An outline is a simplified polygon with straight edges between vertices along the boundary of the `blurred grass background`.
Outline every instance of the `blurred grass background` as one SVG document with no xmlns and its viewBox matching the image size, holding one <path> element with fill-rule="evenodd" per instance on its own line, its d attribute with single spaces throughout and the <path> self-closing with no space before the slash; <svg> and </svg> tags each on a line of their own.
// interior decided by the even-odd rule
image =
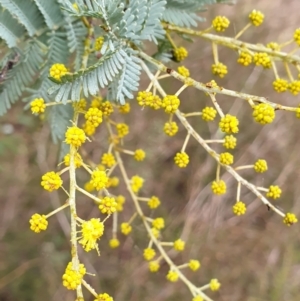
<svg viewBox="0 0 300 301">
<path fill-rule="evenodd" d="M 192 138 L 187 148 L 191 161 L 187 169 L 179 170 L 173 163 L 173 156 L 181 148 L 186 132 L 181 127 L 178 135 L 172 138 L 166 137 L 161 131 L 168 117 L 162 112 L 153 112 L 147 109 L 143 110 L 132 101 L 132 111 L 129 116 L 119 117 L 129 122 L 130 134 L 126 141 L 127 147 L 131 149 L 142 148 L 148 153 L 145 162 L 137 164 L 128 156 L 123 157 L 130 176 L 138 174 L 147 179 L 142 196 L 158 195 L 164 204 L 155 212 L 155 216 L 166 216 L 167 226 L 163 234 L 164 240 L 174 240 L 180 236 L 188 242 L 184 253 L 173 255 L 173 260 L 180 265 L 192 258 L 200 259 L 202 265 L 200 271 L 193 273 L 187 271 L 188 277 L 201 286 L 208 283 L 211 278 L 218 278 L 222 284 L 221 291 L 209 295 L 216 301 L 300 301 L 300 257 L 299 224 L 289 228 L 283 225 L 281 217 L 269 211 L 247 189 L 242 189 L 242 200 L 248 204 L 247 214 L 242 217 L 234 217 L 231 211 L 236 192 L 236 181 L 227 174 L 221 176 L 227 182 L 228 191 L 225 196 L 217 197 L 210 192 L 210 183 L 215 177 L 216 164 Z M 33 212 L 47 213 L 66 201 L 62 192 L 46 193 L 40 186 L 41 175 L 56 168 L 59 148 L 51 143 L 49 128 L 23 110 L 21 102 L 1 118 L 0 161 L 1 183 L 0 200 L 0 301 L 75 300 L 74 293 L 68 291 L 61 285 L 61 277 L 70 258 L 68 210 L 50 219 L 47 232 L 36 235 L 29 230 L 28 221 Z M 250 107 L 242 100 L 219 95 L 217 99 L 225 112 L 238 115 L 241 123 L 237 149 L 233 151 L 237 165 L 250 164 L 259 158 L 266 158 L 270 169 L 264 174 L 255 174 L 251 171 L 242 171 L 243 175 L 254 184 L 267 187 L 274 183 L 283 189 L 282 198 L 275 203 L 286 211 L 300 214 L 299 155 L 298 121 L 292 113 L 277 112 L 276 121 L 271 125 L 263 127 L 252 120 Z M 87 276 L 87 280 L 100 292 L 109 292 L 116 301 L 125 300 L 165 301 L 191 300 L 191 295 L 182 283 L 170 283 L 166 281 L 167 265 L 163 264 L 159 273 L 151 274 L 142 258 L 143 249 L 148 245 L 142 224 L 136 219 L 132 235 L 124 238 L 120 233 L 121 246 L 116 251 L 108 248 L 108 241 L 111 237 L 110 220 L 107 224 L 106 232 L 100 243 L 101 257 L 97 256 L 96 252 L 86 253 L 81 252 L 80 256 L 88 271 L 98 276 Z M 210 43 L 199 39 L 192 44 L 176 39 L 178 44 L 182 43 L 189 51 L 189 57 L 183 64 L 190 69 L 192 78 L 205 82 L 215 79 L 219 85 L 234 90 L 267 97 L 274 102 L 296 106 L 300 98 L 288 94 L 276 94 L 272 89 L 273 74 L 271 70 L 241 66 L 236 63 L 238 53 L 219 47 L 220 61 L 227 65 L 229 73 L 223 80 L 211 76 L 212 53 Z M 217 5 L 202 14 L 208 20 L 198 27 L 205 30 L 216 15 L 226 15 L 232 22 L 226 35 L 233 36 L 246 24 L 248 13 L 255 8 L 265 13 L 265 22 L 261 27 L 249 29 L 240 39 L 254 43 L 285 42 L 291 38 L 294 30 L 299 27 L 298 1 L 240 0 L 235 6 Z M 199 110 L 210 103 L 209 97 L 192 88 L 183 91 L 181 109 L 184 113 Z M 199 133 L 207 139 L 220 137 L 216 122 L 208 124 L 195 117 L 191 121 Z M 98 209 L 86 197 L 78 196 L 79 215 L 86 219 L 99 216 Z M 99 145 L 88 145 L 87 153 L 96 163 L 105 149 L 102 144 L 105 131 L 101 129 L 97 134 Z M 166 90 L 174 94 L 181 84 L 172 79 L 165 79 L 162 84 Z M 119 221 L 127 221 L 134 210 L 128 196 L 125 208 Z M 84 171 L 78 171 L 78 181 L 82 184 L 89 179 Z M 122 185 L 112 193 L 128 195 Z M 148 84 L 144 78 L 142 88 Z M 87 293 L 87 300 L 94 300 Z M 216 146 L 216 150 L 221 151 L 222 147 Z"/>
</svg>

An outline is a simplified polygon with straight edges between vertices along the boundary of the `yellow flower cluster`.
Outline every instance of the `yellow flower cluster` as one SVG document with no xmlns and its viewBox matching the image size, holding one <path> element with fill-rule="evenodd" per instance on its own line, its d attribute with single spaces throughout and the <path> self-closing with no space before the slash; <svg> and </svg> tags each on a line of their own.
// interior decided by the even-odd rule
<svg viewBox="0 0 300 301">
<path fill-rule="evenodd" d="M 193 301 L 203 301 L 204 299 L 199 295 L 195 296 L 192 300 Z"/>
<path fill-rule="evenodd" d="M 282 190 L 281 192 L 281 190 L 279 186 L 275 185 L 271 185 L 269 188 L 269 189 L 266 195 L 267 197 L 275 199 L 280 198 Z"/>
<path fill-rule="evenodd" d="M 79 238 L 79 244 L 81 244 L 86 252 L 89 252 L 90 250 L 97 249 L 98 251 L 97 239 L 98 241 L 103 234 L 104 232 L 104 226 L 103 222 L 100 221 L 100 219 L 93 218 L 88 221 L 86 221 L 82 222 L 81 227 L 81 231 L 78 232 L 82 234 Z"/>
<path fill-rule="evenodd" d="M 106 102 L 101 102 L 100 106 L 99 107 L 100 110 L 102 111 L 103 115 L 108 117 L 109 116 L 113 113 L 114 109 L 112 103 L 109 101 L 104 101 Z"/>
<path fill-rule="evenodd" d="M 46 230 L 48 225 L 48 222 L 45 215 L 41 215 L 36 213 L 35 214 L 34 213 L 29 221 L 30 225 L 30 229 L 36 233 L 40 233 L 42 231 Z"/>
<path fill-rule="evenodd" d="M 254 165 L 254 170 L 259 173 L 263 173 L 263 172 L 267 171 L 268 168 L 267 163 L 265 160 L 261 159 L 260 159 L 256 161 Z"/>
<path fill-rule="evenodd" d="M 108 178 L 105 171 L 98 170 L 94 170 L 91 175 L 91 181 L 90 181 L 93 186 L 96 190 L 100 190 L 105 188 L 107 187 L 108 179 Z"/>
<path fill-rule="evenodd" d="M 92 126 L 97 127 L 101 124 L 103 120 L 102 119 L 102 115 L 103 115 L 102 111 L 101 111 L 97 108 L 91 108 L 86 112 L 85 116 L 86 122 L 91 124 Z"/>
<path fill-rule="evenodd" d="M 221 164 L 229 165 L 233 164 L 234 160 L 234 159 L 233 155 L 228 152 L 224 152 L 226 153 L 221 153 L 219 159 Z"/>
<path fill-rule="evenodd" d="M 244 215 L 246 212 L 246 208 L 247 210 L 245 203 L 244 203 L 240 201 L 239 201 L 233 206 L 232 210 L 233 208 L 233 213 L 239 216 L 242 215 Z"/>
<path fill-rule="evenodd" d="M 190 75 L 189 69 L 187 69 L 187 68 L 183 66 L 179 66 L 177 69 L 178 73 L 183 76 L 185 77 L 189 77 Z"/>
<path fill-rule="evenodd" d="M 65 134 L 65 143 L 69 144 L 76 147 L 80 147 L 85 141 L 86 139 L 85 132 L 81 129 L 75 126 L 68 128 Z"/>
<path fill-rule="evenodd" d="M 132 230 L 132 226 L 128 223 L 125 223 L 125 222 L 121 224 L 121 231 L 124 235 L 128 235 Z"/>
<path fill-rule="evenodd" d="M 183 251 L 185 247 L 185 242 L 183 240 L 179 239 L 178 239 L 175 241 L 174 242 L 173 248 L 177 251 Z"/>
<path fill-rule="evenodd" d="M 50 192 L 51 192 L 58 189 L 62 186 L 63 182 L 59 174 L 54 172 L 55 171 L 50 171 L 52 172 L 48 172 L 42 176 L 41 186 L 46 190 Z"/>
<path fill-rule="evenodd" d="M 164 133 L 168 135 L 169 136 L 174 136 L 178 131 L 178 126 L 176 122 L 172 121 L 173 122 L 166 122 L 164 126 Z"/>
<path fill-rule="evenodd" d="M 130 104 L 128 103 L 123 104 L 125 105 L 120 105 L 118 108 L 120 113 L 122 114 L 126 114 L 130 112 Z"/>
<path fill-rule="evenodd" d="M 251 64 L 252 62 L 252 58 L 251 54 L 245 51 L 242 51 L 239 56 L 238 60 L 237 61 L 238 63 L 244 66 L 247 66 Z"/>
<path fill-rule="evenodd" d="M 154 249 L 152 248 L 148 248 L 144 249 L 144 251 L 143 256 L 145 260 L 149 261 L 153 259 L 155 257 L 156 253 Z"/>
<path fill-rule="evenodd" d="M 118 212 L 124 211 L 123 210 L 123 206 L 126 200 L 124 196 L 120 195 L 118 196 L 117 196 L 116 200 L 117 204 L 117 208 L 116 208 Z"/>
<path fill-rule="evenodd" d="M 223 117 L 222 117 L 219 123 L 219 126 L 222 132 L 229 134 L 236 133 L 240 130 L 238 129 L 239 121 L 236 117 L 229 114 L 227 114 Z"/>
<path fill-rule="evenodd" d="M 150 262 L 149 263 L 149 270 L 152 272 L 157 272 L 159 270 L 160 266 L 159 262 L 157 261 L 152 261 Z"/>
<path fill-rule="evenodd" d="M 110 295 L 106 293 L 101 293 L 103 294 L 99 294 L 94 301 L 113 301 L 113 299 Z"/>
<path fill-rule="evenodd" d="M 188 265 L 191 270 L 193 271 L 197 271 L 201 266 L 200 262 L 198 260 L 194 260 L 192 259 L 190 260 Z"/>
<path fill-rule="evenodd" d="M 145 159 L 146 155 L 146 153 L 141 149 L 137 149 L 134 153 L 134 159 L 137 161 L 143 161 Z"/>
<path fill-rule="evenodd" d="M 292 81 L 289 85 L 288 88 L 291 94 L 292 93 L 294 95 L 298 95 L 300 91 L 300 80 L 294 80 L 296 81 Z"/>
<path fill-rule="evenodd" d="M 237 143 L 237 139 L 232 135 L 226 135 L 224 139 L 224 141 L 223 146 L 228 149 L 233 149 L 235 148 Z"/>
<path fill-rule="evenodd" d="M 220 290 L 219 289 L 221 285 L 217 279 L 211 279 L 210 283 L 209 286 L 210 284 L 210 288 L 213 292 L 214 291 Z"/>
<path fill-rule="evenodd" d="M 43 98 L 35 98 L 30 104 L 31 108 L 31 112 L 34 114 L 39 114 L 44 113 L 46 107 L 45 102 Z"/>
<path fill-rule="evenodd" d="M 166 113 L 173 114 L 171 113 L 175 113 L 178 108 L 180 104 L 180 102 L 179 98 L 175 95 L 166 95 L 162 100 L 162 108 L 164 108 Z"/>
<path fill-rule="evenodd" d="M 179 276 L 177 272 L 175 271 L 170 270 L 167 275 L 166 277 L 168 281 L 169 280 L 171 282 L 177 282 L 179 278 Z"/>
<path fill-rule="evenodd" d="M 77 168 L 81 167 L 83 162 L 82 158 L 79 153 L 76 153 L 75 156 L 74 160 L 75 166 L 75 168 Z M 66 166 L 70 166 L 70 154 L 67 154 L 64 158 L 64 163 Z"/>
<path fill-rule="evenodd" d="M 213 181 L 211 187 L 212 190 L 214 194 L 219 195 L 225 194 L 226 192 L 226 183 L 222 180 L 218 180 L 220 181 Z"/>
<path fill-rule="evenodd" d="M 189 157 L 187 153 L 183 152 L 178 152 L 175 156 L 174 158 L 175 164 L 181 168 L 185 168 L 188 165 L 189 161 Z"/>
<path fill-rule="evenodd" d="M 99 207 L 101 213 L 109 215 L 117 211 L 117 203 L 114 197 L 105 196 L 100 202 Z"/>
<path fill-rule="evenodd" d="M 284 92 L 287 90 L 289 85 L 287 80 L 279 78 L 274 81 L 273 82 L 273 87 L 275 91 L 279 93 Z"/>
<path fill-rule="evenodd" d="M 188 51 L 184 47 L 181 47 L 174 49 L 173 54 L 174 59 L 178 62 L 180 62 L 184 60 L 188 55 Z"/>
<path fill-rule="evenodd" d="M 271 61 L 270 57 L 267 53 L 263 52 L 258 52 L 253 55 L 253 60 L 255 64 L 255 65 L 264 67 L 265 68 L 270 68 L 271 66 Z"/>
<path fill-rule="evenodd" d="M 263 103 L 261 103 L 259 104 L 254 106 L 253 109 L 253 116 L 255 121 L 261 124 L 267 124 L 272 123 L 275 117 L 275 111 L 273 107 L 271 105 Z"/>
<path fill-rule="evenodd" d="M 86 109 L 87 105 L 87 101 L 85 99 L 81 99 L 78 101 L 74 101 L 72 104 L 73 108 L 77 111 L 82 111 Z"/>
<path fill-rule="evenodd" d="M 105 37 L 102 36 L 98 37 L 95 41 L 95 45 L 94 47 L 96 51 L 102 50 L 101 49 L 102 47 L 104 42 L 104 38 Z"/>
<path fill-rule="evenodd" d="M 165 227 L 165 223 L 164 219 L 159 217 L 159 218 L 154 219 L 152 222 L 152 227 L 153 227 L 158 230 L 160 230 L 164 228 Z"/>
<path fill-rule="evenodd" d="M 89 122 L 85 122 L 82 127 L 85 134 L 89 136 L 92 136 L 94 134 L 96 129 L 93 124 Z"/>
<path fill-rule="evenodd" d="M 212 67 L 212 73 L 215 75 L 220 76 L 218 77 L 222 78 L 228 73 L 227 66 L 222 63 L 218 62 L 220 63 L 213 64 Z"/>
<path fill-rule="evenodd" d="M 152 196 L 147 203 L 150 209 L 156 209 L 160 204 L 161 203 L 158 197 L 154 196 Z"/>
<path fill-rule="evenodd" d="M 201 116 L 203 120 L 208 121 L 213 121 L 215 119 L 217 112 L 213 107 L 206 107 L 202 110 L 202 114 Z"/>
<path fill-rule="evenodd" d="M 101 164 L 102 164 L 110 168 L 111 167 L 115 165 L 116 163 L 116 161 L 114 155 L 111 153 L 104 153 L 102 156 L 101 160 Z"/>
<path fill-rule="evenodd" d="M 120 242 L 117 238 L 113 238 L 109 240 L 109 246 L 113 249 L 118 248 L 120 244 Z"/>
<path fill-rule="evenodd" d="M 119 139 L 120 138 L 122 138 L 126 136 L 126 134 L 127 136 L 129 132 L 129 128 L 127 124 L 123 123 L 118 123 L 116 126 L 117 131 Z"/>
<path fill-rule="evenodd" d="M 298 222 L 298 220 L 295 215 L 296 214 L 291 213 L 287 213 L 284 218 L 283 221 L 287 226 L 290 226 Z"/>
<path fill-rule="evenodd" d="M 65 271 L 65 272 L 62 277 L 63 282 L 63 286 L 70 290 L 75 290 L 81 283 L 83 277 L 86 273 L 86 270 L 83 264 L 79 264 L 79 270 L 78 272 L 73 269 L 73 265 L 72 262 L 69 262 Z"/>
<path fill-rule="evenodd" d="M 133 192 L 138 193 L 138 192 L 142 187 L 144 183 L 144 179 L 138 176 L 138 175 L 131 177 L 131 187 L 133 191 Z"/>
<path fill-rule="evenodd" d="M 212 24 L 213 28 L 218 32 L 222 32 L 229 27 L 230 22 L 229 19 L 224 16 L 218 16 L 213 19 Z"/>
<path fill-rule="evenodd" d="M 250 23 L 251 21 L 252 25 L 257 26 L 261 25 L 263 22 L 264 18 L 264 14 L 262 12 L 255 10 L 253 10 L 249 15 Z"/>
<path fill-rule="evenodd" d="M 90 107 L 91 106 L 92 108 L 96 108 L 100 109 L 100 106 L 103 100 L 103 98 L 101 97 L 96 97 L 92 99 Z"/>
<path fill-rule="evenodd" d="M 64 64 L 62 64 L 56 63 L 58 64 L 53 64 L 50 69 L 50 76 L 55 79 L 59 81 L 61 80 L 61 77 L 65 75 L 68 71 Z"/>
<path fill-rule="evenodd" d="M 294 36 L 294 40 L 300 47 L 300 28 L 299 28 L 294 31 L 294 35 L 293 38 Z"/>
</svg>

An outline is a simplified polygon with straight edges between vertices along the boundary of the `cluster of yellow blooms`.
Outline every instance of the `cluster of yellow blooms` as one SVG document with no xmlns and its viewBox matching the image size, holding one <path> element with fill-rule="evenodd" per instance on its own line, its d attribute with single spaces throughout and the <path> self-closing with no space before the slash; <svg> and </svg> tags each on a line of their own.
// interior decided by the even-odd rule
<svg viewBox="0 0 300 301">
<path fill-rule="evenodd" d="M 73 263 L 71 262 L 69 262 L 66 268 L 65 272 L 62 277 L 63 283 L 63 284 L 67 289 L 71 290 L 75 290 L 81 283 L 83 277 L 86 273 L 86 270 L 83 264 L 79 264 L 79 271 L 75 271 L 73 267 Z"/>
<path fill-rule="evenodd" d="M 174 59 L 178 62 L 180 62 L 184 60 L 188 55 L 188 51 L 183 47 L 179 47 L 179 48 L 174 49 L 173 53 Z"/>
</svg>

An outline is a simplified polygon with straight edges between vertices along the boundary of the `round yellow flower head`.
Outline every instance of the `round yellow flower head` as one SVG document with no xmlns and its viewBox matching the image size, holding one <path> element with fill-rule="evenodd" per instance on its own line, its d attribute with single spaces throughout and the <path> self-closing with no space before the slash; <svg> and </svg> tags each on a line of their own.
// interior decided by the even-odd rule
<svg viewBox="0 0 300 301">
<path fill-rule="evenodd" d="M 132 226 L 128 223 L 122 223 L 121 226 L 121 231 L 124 235 L 128 235 L 132 230 Z"/>
<path fill-rule="evenodd" d="M 98 253 L 99 252 L 97 242 L 103 234 L 104 232 L 104 226 L 103 222 L 100 221 L 100 219 L 92 218 L 91 220 L 82 222 L 81 227 L 81 231 L 78 232 L 82 234 L 79 238 L 79 244 L 81 244 L 86 252 L 89 252 L 90 250 L 97 249 Z"/>
<path fill-rule="evenodd" d="M 263 22 L 264 18 L 264 14 L 262 12 L 255 10 L 253 10 L 249 15 L 250 23 L 251 21 L 252 25 L 257 26 L 261 25 Z"/>
<path fill-rule="evenodd" d="M 222 117 L 219 123 L 219 126 L 222 132 L 229 134 L 236 133 L 238 133 L 239 129 L 238 130 L 239 121 L 236 117 L 229 114 L 227 114 L 223 117 Z"/>
<path fill-rule="evenodd" d="M 127 134 L 128 136 L 129 130 L 128 124 L 127 126 L 125 123 L 120 123 L 116 125 L 117 133 L 118 133 L 118 137 L 121 138 L 125 137 Z"/>
<path fill-rule="evenodd" d="M 154 249 L 150 248 L 146 248 L 145 250 L 144 248 L 144 252 L 143 255 L 145 260 L 149 261 L 153 259 L 155 257 L 156 253 Z"/>
<path fill-rule="evenodd" d="M 168 95 L 164 97 L 162 101 L 162 108 L 164 108 L 166 113 L 167 113 L 171 114 L 176 112 L 180 104 L 180 102 L 179 98 L 175 95 Z"/>
<path fill-rule="evenodd" d="M 141 149 L 137 149 L 134 153 L 134 159 L 137 161 L 143 161 L 145 159 L 146 155 L 146 153 Z"/>
<path fill-rule="evenodd" d="M 289 85 L 288 88 L 291 94 L 295 95 L 295 96 L 299 94 L 300 90 L 300 80 L 294 80 L 296 81 L 292 81 Z"/>
<path fill-rule="evenodd" d="M 152 196 L 147 203 L 150 209 L 156 209 L 160 204 L 161 203 L 158 197 L 154 196 Z"/>
<path fill-rule="evenodd" d="M 59 81 L 61 80 L 61 77 L 65 75 L 68 71 L 64 64 L 60 64 L 58 63 L 53 65 L 52 65 L 49 72 L 50 72 L 50 76 L 55 79 Z"/>
<path fill-rule="evenodd" d="M 219 195 L 225 194 L 226 192 L 226 183 L 222 180 L 218 180 L 220 181 L 213 181 L 211 187 L 212 190 L 214 194 Z"/>
<path fill-rule="evenodd" d="M 109 101 L 105 101 L 100 104 L 100 110 L 102 111 L 103 115 L 108 117 L 109 116 L 112 114 L 114 110 L 113 107 L 112 103 Z"/>
<path fill-rule="evenodd" d="M 281 190 L 279 186 L 275 185 L 271 185 L 269 188 L 269 189 L 266 195 L 267 197 L 275 199 L 280 198 L 282 190 L 281 192 Z"/>
<path fill-rule="evenodd" d="M 92 123 L 87 121 L 87 122 L 84 123 L 82 127 L 84 132 L 86 135 L 91 136 L 95 133 L 96 129 L 96 128 Z"/>
<path fill-rule="evenodd" d="M 279 93 L 284 92 L 287 90 L 289 85 L 287 80 L 278 78 L 274 81 L 273 82 L 273 87 L 275 91 Z"/>
<path fill-rule="evenodd" d="M 120 241 L 116 238 L 112 238 L 111 240 L 110 238 L 109 245 L 112 249 L 118 248 L 120 244 Z"/>
<path fill-rule="evenodd" d="M 79 271 L 76 271 L 74 270 L 72 262 L 69 262 L 69 263 L 66 268 L 65 272 L 62 277 L 63 282 L 63 286 L 70 290 L 75 290 L 81 283 L 83 277 L 86 273 L 86 270 L 83 264 L 79 264 Z"/>
<path fill-rule="evenodd" d="M 222 32 L 229 27 L 230 23 L 229 19 L 224 16 L 218 16 L 212 21 L 212 25 L 214 29 L 218 32 Z"/>
<path fill-rule="evenodd" d="M 201 116 L 203 120 L 208 121 L 213 121 L 215 119 L 217 112 L 213 107 L 206 107 L 202 110 L 202 114 Z"/>
<path fill-rule="evenodd" d="M 284 218 L 283 221 L 287 226 L 290 226 L 298 222 L 298 220 L 295 215 L 296 214 L 291 213 L 287 213 Z"/>
<path fill-rule="evenodd" d="M 62 186 L 63 182 L 59 174 L 54 172 L 55 171 L 50 171 L 52 172 L 48 172 L 42 176 L 41 187 L 42 185 L 44 189 L 50 192 L 51 192 L 58 189 Z"/>
<path fill-rule="evenodd" d="M 254 106 L 253 109 L 253 116 L 255 121 L 261 124 L 267 124 L 272 123 L 275 117 L 275 111 L 273 107 L 271 105 L 263 103 L 261 103 L 259 104 Z"/>
<path fill-rule="evenodd" d="M 240 201 L 239 201 L 233 206 L 232 210 L 233 208 L 233 213 L 239 216 L 240 215 L 244 215 L 246 212 L 246 208 L 247 210 L 245 203 L 244 203 Z"/>
<path fill-rule="evenodd" d="M 167 275 L 166 277 L 168 281 L 169 280 L 171 282 L 177 282 L 179 278 L 179 276 L 177 272 L 175 271 L 170 270 Z"/>
<path fill-rule="evenodd" d="M 210 288 L 212 291 L 216 291 L 219 290 L 219 289 L 221 285 L 217 279 L 211 279 L 210 284 Z"/>
<path fill-rule="evenodd" d="M 101 49 L 102 47 L 104 42 L 104 38 L 105 37 L 101 36 L 97 38 L 95 42 L 95 46 L 94 47 L 96 51 L 102 50 Z"/>
<path fill-rule="evenodd" d="M 183 61 L 188 55 L 188 51 L 184 47 L 180 47 L 173 50 L 173 56 L 176 61 L 179 62 Z"/>
<path fill-rule="evenodd" d="M 103 115 L 102 111 L 97 108 L 91 108 L 86 112 L 85 117 L 86 121 L 93 125 L 94 127 L 98 127 L 102 122 L 102 115 Z"/>
<path fill-rule="evenodd" d="M 266 161 L 262 159 L 260 159 L 256 161 L 254 165 L 254 170 L 259 173 L 262 173 L 268 170 L 268 166 Z"/>
<path fill-rule="evenodd" d="M 227 152 L 223 153 L 221 153 L 219 159 L 221 164 L 229 165 L 233 164 L 234 160 L 234 159 L 233 155 Z"/>
<path fill-rule="evenodd" d="M 201 266 L 200 262 L 198 260 L 194 260 L 192 258 L 189 262 L 189 264 L 188 264 L 190 269 L 193 271 L 197 271 Z"/>
<path fill-rule="evenodd" d="M 108 179 L 108 178 L 105 171 L 101 171 L 97 169 L 92 172 L 91 178 L 91 182 L 94 187 L 97 190 L 99 190 L 103 189 L 107 187 Z"/>
<path fill-rule="evenodd" d="M 155 229 L 160 230 L 164 228 L 165 226 L 165 224 L 164 219 L 159 217 L 160 218 L 157 218 L 152 221 L 152 225 Z"/>
<path fill-rule="evenodd" d="M 106 293 L 102 293 L 101 295 L 100 293 L 94 301 L 114 301 L 112 297 L 108 294 Z"/>
<path fill-rule="evenodd" d="M 212 67 L 212 73 L 215 75 L 220 76 L 218 77 L 222 78 L 228 73 L 227 66 L 222 63 L 218 62 L 220 63 L 213 64 Z"/>
<path fill-rule="evenodd" d="M 86 139 L 85 132 L 81 129 L 75 126 L 68 128 L 65 134 L 65 143 L 69 144 L 76 147 L 80 147 L 85 141 Z"/>
<path fill-rule="evenodd" d="M 252 62 L 252 58 L 251 54 L 245 51 L 242 51 L 239 56 L 238 60 L 237 61 L 238 63 L 244 66 L 247 66 L 251 64 Z"/>
<path fill-rule="evenodd" d="M 183 251 L 185 247 L 185 242 L 183 240 L 179 239 L 177 239 L 174 243 L 173 248 L 177 251 Z"/>
<path fill-rule="evenodd" d="M 131 178 L 131 187 L 133 191 L 133 192 L 138 193 L 138 191 L 142 188 L 144 181 L 144 179 L 136 175 Z"/>
<path fill-rule="evenodd" d="M 274 42 L 271 42 L 267 44 L 266 47 L 271 49 L 275 51 L 280 51 L 280 45 L 278 43 Z"/>
<path fill-rule="evenodd" d="M 172 121 L 173 122 L 166 122 L 164 126 L 164 133 L 168 135 L 169 136 L 174 136 L 178 131 L 178 126 L 176 122 Z"/>
<path fill-rule="evenodd" d="M 184 152 L 180 152 L 176 154 L 174 158 L 175 164 L 181 168 L 185 168 L 188 164 L 189 162 L 189 158 L 188 154 L 187 154 Z"/>
<path fill-rule="evenodd" d="M 160 266 L 159 262 L 157 261 L 152 261 L 150 262 L 149 263 L 149 270 L 152 272 L 157 272 L 159 270 Z"/>
<path fill-rule="evenodd" d="M 261 66 L 265 68 L 270 68 L 271 66 L 271 61 L 270 57 L 267 53 L 263 52 L 258 52 L 254 54 L 253 59 L 254 62 L 256 66 Z"/>
<path fill-rule="evenodd" d="M 128 103 L 123 104 L 125 105 L 120 105 L 118 108 L 120 113 L 122 114 L 126 114 L 130 112 L 130 104 Z"/>
<path fill-rule="evenodd" d="M 46 107 L 45 102 L 43 98 L 35 98 L 30 104 L 32 113 L 35 114 L 39 114 L 44 113 Z"/>
<path fill-rule="evenodd" d="M 189 69 L 187 69 L 187 68 L 183 66 L 179 66 L 177 69 L 178 73 L 183 76 L 185 77 L 189 77 L 190 75 Z"/>
<path fill-rule="evenodd" d="M 32 215 L 31 219 L 29 221 L 30 225 L 30 229 L 36 233 L 41 233 L 39 232 L 44 231 L 47 229 L 48 223 L 48 222 L 45 215 L 41 215 L 36 213 L 37 214 Z"/>
<path fill-rule="evenodd" d="M 235 148 L 237 143 L 237 139 L 232 135 L 226 135 L 224 139 L 224 141 L 223 146 L 228 149 L 233 149 Z"/>
<path fill-rule="evenodd" d="M 87 101 L 85 99 L 81 99 L 78 101 L 74 101 L 72 104 L 73 108 L 77 111 L 83 111 L 85 110 L 87 105 Z"/>
<path fill-rule="evenodd" d="M 99 207 L 101 213 L 110 215 L 111 214 L 115 212 L 116 212 L 117 208 L 117 202 L 116 202 L 114 197 L 105 196 L 101 201 Z"/>
<path fill-rule="evenodd" d="M 111 167 L 115 165 L 116 163 L 116 161 L 114 155 L 111 153 L 104 153 L 102 156 L 101 160 L 101 164 L 105 165 L 110 168 Z"/>
</svg>

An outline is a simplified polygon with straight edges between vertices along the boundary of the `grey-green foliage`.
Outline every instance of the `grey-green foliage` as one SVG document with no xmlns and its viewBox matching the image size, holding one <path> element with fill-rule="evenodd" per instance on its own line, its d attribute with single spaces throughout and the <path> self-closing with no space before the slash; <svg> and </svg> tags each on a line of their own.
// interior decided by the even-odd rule
<svg viewBox="0 0 300 301">
<path fill-rule="evenodd" d="M 133 98 L 133 94 L 138 88 L 141 71 L 138 53 L 144 46 L 144 41 L 148 40 L 157 44 L 156 58 L 166 61 L 170 58 L 171 45 L 166 42 L 165 34 L 161 21 L 169 22 L 179 26 L 196 26 L 200 18 L 196 13 L 203 9 L 204 5 L 219 2 L 218 0 L 81 0 L 0 0 L 0 47 L 5 54 L 0 56 L 0 114 L 4 114 L 21 96 L 27 102 L 37 97 L 43 97 L 47 103 L 54 100 L 65 104 L 67 100 L 77 101 L 83 96 L 98 95 L 101 88 L 107 87 L 110 99 L 123 104 L 127 98 Z M 84 53 L 84 41 L 89 33 L 82 20 L 83 16 L 88 19 L 94 18 L 95 32 L 104 36 L 104 43 L 101 50 L 101 56 L 91 54 L 86 67 L 82 68 L 82 61 Z M 54 139 L 59 141 L 62 137 L 72 112 L 71 105 L 48 107 L 46 116 L 51 126 Z M 65 63 L 70 71 L 60 82 L 53 83 L 49 77 L 49 68 L 55 63 Z M 12 67 L 7 69 L 8 62 L 17 56 L 19 62 L 14 62 Z M 72 5 L 76 3 L 77 9 Z"/>
</svg>

